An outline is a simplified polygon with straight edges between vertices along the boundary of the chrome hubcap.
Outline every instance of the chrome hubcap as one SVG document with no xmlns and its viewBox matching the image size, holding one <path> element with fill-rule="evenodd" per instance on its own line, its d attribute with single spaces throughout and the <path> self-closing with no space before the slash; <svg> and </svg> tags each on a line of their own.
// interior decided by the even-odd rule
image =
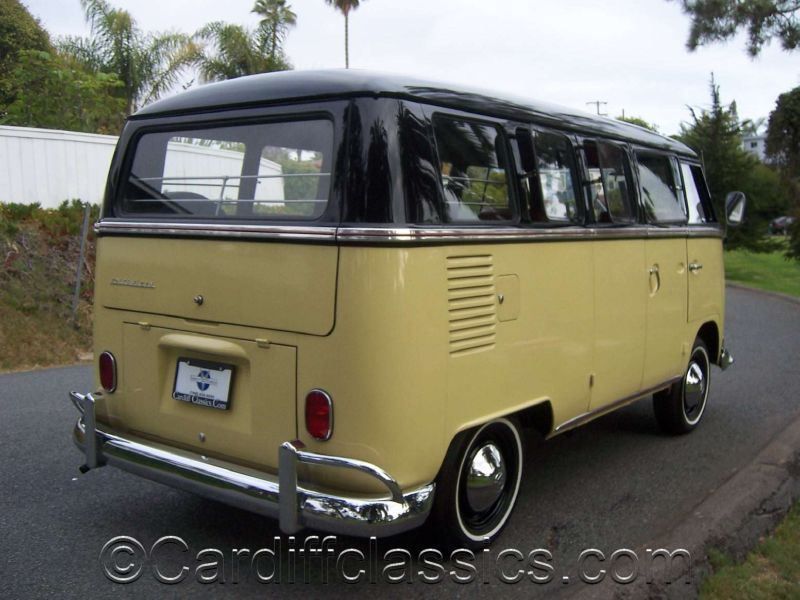
<svg viewBox="0 0 800 600">
<path fill-rule="evenodd" d="M 702 368 L 697 362 L 692 361 L 689 366 L 685 379 L 684 386 L 684 407 L 687 416 L 691 417 L 694 413 L 702 404 L 705 395 L 706 387 L 706 378 Z"/>
<path fill-rule="evenodd" d="M 466 498 L 470 509 L 476 513 L 480 513 L 488 510 L 501 498 L 507 477 L 506 466 L 500 451 L 494 443 L 487 443 L 474 452 L 469 461 L 469 467 L 466 480 Z"/>
</svg>

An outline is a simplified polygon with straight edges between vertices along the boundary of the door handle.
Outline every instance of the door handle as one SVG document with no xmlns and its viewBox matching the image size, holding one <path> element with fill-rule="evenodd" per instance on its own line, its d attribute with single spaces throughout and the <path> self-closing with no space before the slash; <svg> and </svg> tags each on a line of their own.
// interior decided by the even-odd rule
<svg viewBox="0 0 800 600">
<path fill-rule="evenodd" d="M 704 266 L 700 263 L 696 262 L 691 262 L 688 267 L 690 272 L 696 272 L 700 271 L 703 267 Z"/>
<path fill-rule="evenodd" d="M 649 268 L 649 273 L 650 293 L 652 297 L 659 291 L 661 285 L 659 268 L 658 265 L 654 265 Z"/>
</svg>

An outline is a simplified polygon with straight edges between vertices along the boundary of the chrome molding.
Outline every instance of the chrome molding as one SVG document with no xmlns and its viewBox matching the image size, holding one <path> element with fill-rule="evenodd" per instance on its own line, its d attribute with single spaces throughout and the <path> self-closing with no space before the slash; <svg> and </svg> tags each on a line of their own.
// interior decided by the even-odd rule
<svg viewBox="0 0 800 600">
<path fill-rule="evenodd" d="M 74 442 L 86 457 L 86 464 L 81 468 L 82 472 L 107 464 L 143 477 L 266 516 L 278 519 L 283 533 L 292 534 L 306 526 L 333 533 L 368 537 L 393 535 L 421 525 L 431 511 L 435 487 L 432 483 L 404 493 L 392 477 L 377 466 L 358 460 L 322 455 L 305 451 L 301 442 L 286 442 L 279 448 L 279 472 L 278 476 L 111 430 L 99 429 L 95 421 L 93 395 L 70 392 L 70 399 L 82 413 L 73 430 Z M 342 496 L 324 492 L 298 482 L 297 467 L 301 463 L 349 469 L 368 474 L 385 485 L 389 493 Z"/>
<path fill-rule="evenodd" d="M 533 228 L 502 226 L 494 227 L 355 227 L 237 224 L 180 222 L 146 222 L 101 220 L 94 226 L 97 235 L 131 235 L 241 238 L 352 243 L 441 243 L 502 242 L 506 241 L 534 242 L 666 238 L 721 238 L 725 235 L 722 227 L 710 226 L 694 226 L 660 227 L 641 225 L 618 227 L 583 227 Z"/>
<path fill-rule="evenodd" d="M 283 240 L 310 240 L 335 241 L 337 228 L 326 226 L 295 226 L 231 224 L 217 223 L 113 221 L 101 220 L 94 225 L 95 232 L 99 235 L 142 235 L 153 236 L 202 237 L 259 238 Z"/>
<path fill-rule="evenodd" d="M 572 418 L 557 426 L 549 437 L 578 427 L 594 419 L 604 415 L 624 406 L 632 403 L 649 395 L 667 388 L 684 378 L 681 376 L 676 376 L 661 384 L 647 389 L 609 404 L 602 406 L 592 411 L 587 412 Z"/>
</svg>

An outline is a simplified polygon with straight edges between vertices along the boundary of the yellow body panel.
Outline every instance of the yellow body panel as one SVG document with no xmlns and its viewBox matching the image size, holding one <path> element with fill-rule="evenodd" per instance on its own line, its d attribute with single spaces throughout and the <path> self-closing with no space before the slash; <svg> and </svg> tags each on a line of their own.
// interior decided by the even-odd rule
<svg viewBox="0 0 800 600">
<path fill-rule="evenodd" d="M 170 315 L 221 323 L 231 323 L 321 335 L 327 334 L 333 328 L 337 249 L 333 247 L 217 240 L 179 240 L 159 238 L 138 239 L 125 242 L 101 240 L 99 251 L 105 263 L 114 267 L 99 299 L 104 307 Z M 202 306 L 192 302 L 197 295 L 203 296 Z M 128 281 L 139 285 L 124 285 Z"/>
<path fill-rule="evenodd" d="M 688 265 L 700 265 L 700 270 L 689 271 L 688 280 L 689 301 L 688 306 L 688 321 L 697 328 L 706 322 L 713 321 L 718 325 L 721 339 L 723 338 L 724 308 L 724 267 L 722 245 L 718 239 L 700 238 L 690 238 L 687 243 L 687 253 Z"/>
<path fill-rule="evenodd" d="M 690 303 L 687 324 L 686 287 L 680 287 L 680 262 L 686 258 L 686 240 L 590 240 L 507 244 L 332 246 L 294 243 L 104 237 L 99 240 L 96 292 L 95 351 L 113 351 L 119 362 L 119 389 L 98 399 L 98 418 L 116 427 L 269 471 L 276 469 L 278 444 L 299 437 L 311 451 L 365 460 L 386 469 L 405 489 L 434 480 L 453 436 L 471 426 L 548 401 L 552 408 L 554 427 L 637 392 L 653 379 L 681 368 L 683 345 L 691 344 L 703 319 L 721 323 L 723 308 L 720 239 L 690 241 L 706 262 L 701 278 L 688 275 Z M 176 360 L 182 356 L 235 364 L 236 370 L 230 410 L 224 411 L 184 404 L 171 398 Z M 313 387 L 325 389 L 334 399 L 334 431 L 330 441 L 314 441 L 304 429 L 304 397 Z M 300 473 L 332 488 L 383 492 L 377 483 L 330 469 Z M 664 276 L 655 299 L 650 293 L 648 265 L 657 260 Z M 192 301 L 200 293 L 206 299 L 201 306 Z M 149 281 L 155 288 L 130 286 Z"/>
<path fill-rule="evenodd" d="M 684 355 L 683 348 L 684 343 L 692 343 L 688 338 L 697 333 L 687 331 L 687 294 L 686 239 L 668 238 L 666 239 L 654 239 L 646 241 L 647 269 L 647 291 L 646 344 L 644 370 L 642 389 L 649 389 L 682 374 L 689 356 Z"/>
<path fill-rule="evenodd" d="M 594 381 L 591 397 L 591 409 L 596 410 L 617 400 L 629 396 L 639 390 L 641 385 L 645 343 L 646 279 L 644 238 L 631 240 L 601 241 L 590 243 L 594 250 L 594 338 L 595 342 L 593 367 Z"/>
</svg>

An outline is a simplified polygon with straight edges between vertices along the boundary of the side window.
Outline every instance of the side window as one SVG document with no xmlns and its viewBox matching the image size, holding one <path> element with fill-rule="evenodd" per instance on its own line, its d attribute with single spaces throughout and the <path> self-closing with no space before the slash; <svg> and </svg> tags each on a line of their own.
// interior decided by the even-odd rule
<svg viewBox="0 0 800 600">
<path fill-rule="evenodd" d="M 670 159 L 665 155 L 636 152 L 636 156 L 639 167 L 640 182 L 643 204 L 648 221 L 655 223 L 686 223 L 686 215 L 674 177 L 674 173 Z"/>
<path fill-rule="evenodd" d="M 577 187 L 575 181 L 575 161 L 569 139 L 564 136 L 547 132 L 535 132 L 534 142 L 541 206 L 534 206 L 531 217 L 535 221 L 551 221 L 573 223 L 580 222 L 577 206 Z M 534 198 L 534 204 L 539 202 Z"/>
<path fill-rule="evenodd" d="M 614 144 L 603 142 L 585 141 L 583 145 L 589 177 L 590 200 L 594 215 L 597 223 L 630 223 L 636 221 L 636 213 L 631 195 L 630 176 L 630 171 L 626 154 L 622 148 Z"/>
<path fill-rule="evenodd" d="M 464 223 L 486 221 L 510 220 L 512 216 L 508 178 L 508 159 L 503 136 L 494 125 L 448 117 L 436 116 L 433 121 L 434 131 L 439 157 L 441 181 L 444 191 L 444 198 L 447 221 Z"/>
<path fill-rule="evenodd" d="M 710 203 L 711 202 L 707 187 L 703 175 L 702 170 L 699 166 L 681 163 L 681 170 L 687 197 L 689 224 L 702 224 L 714 221 L 713 214 Z"/>
</svg>

